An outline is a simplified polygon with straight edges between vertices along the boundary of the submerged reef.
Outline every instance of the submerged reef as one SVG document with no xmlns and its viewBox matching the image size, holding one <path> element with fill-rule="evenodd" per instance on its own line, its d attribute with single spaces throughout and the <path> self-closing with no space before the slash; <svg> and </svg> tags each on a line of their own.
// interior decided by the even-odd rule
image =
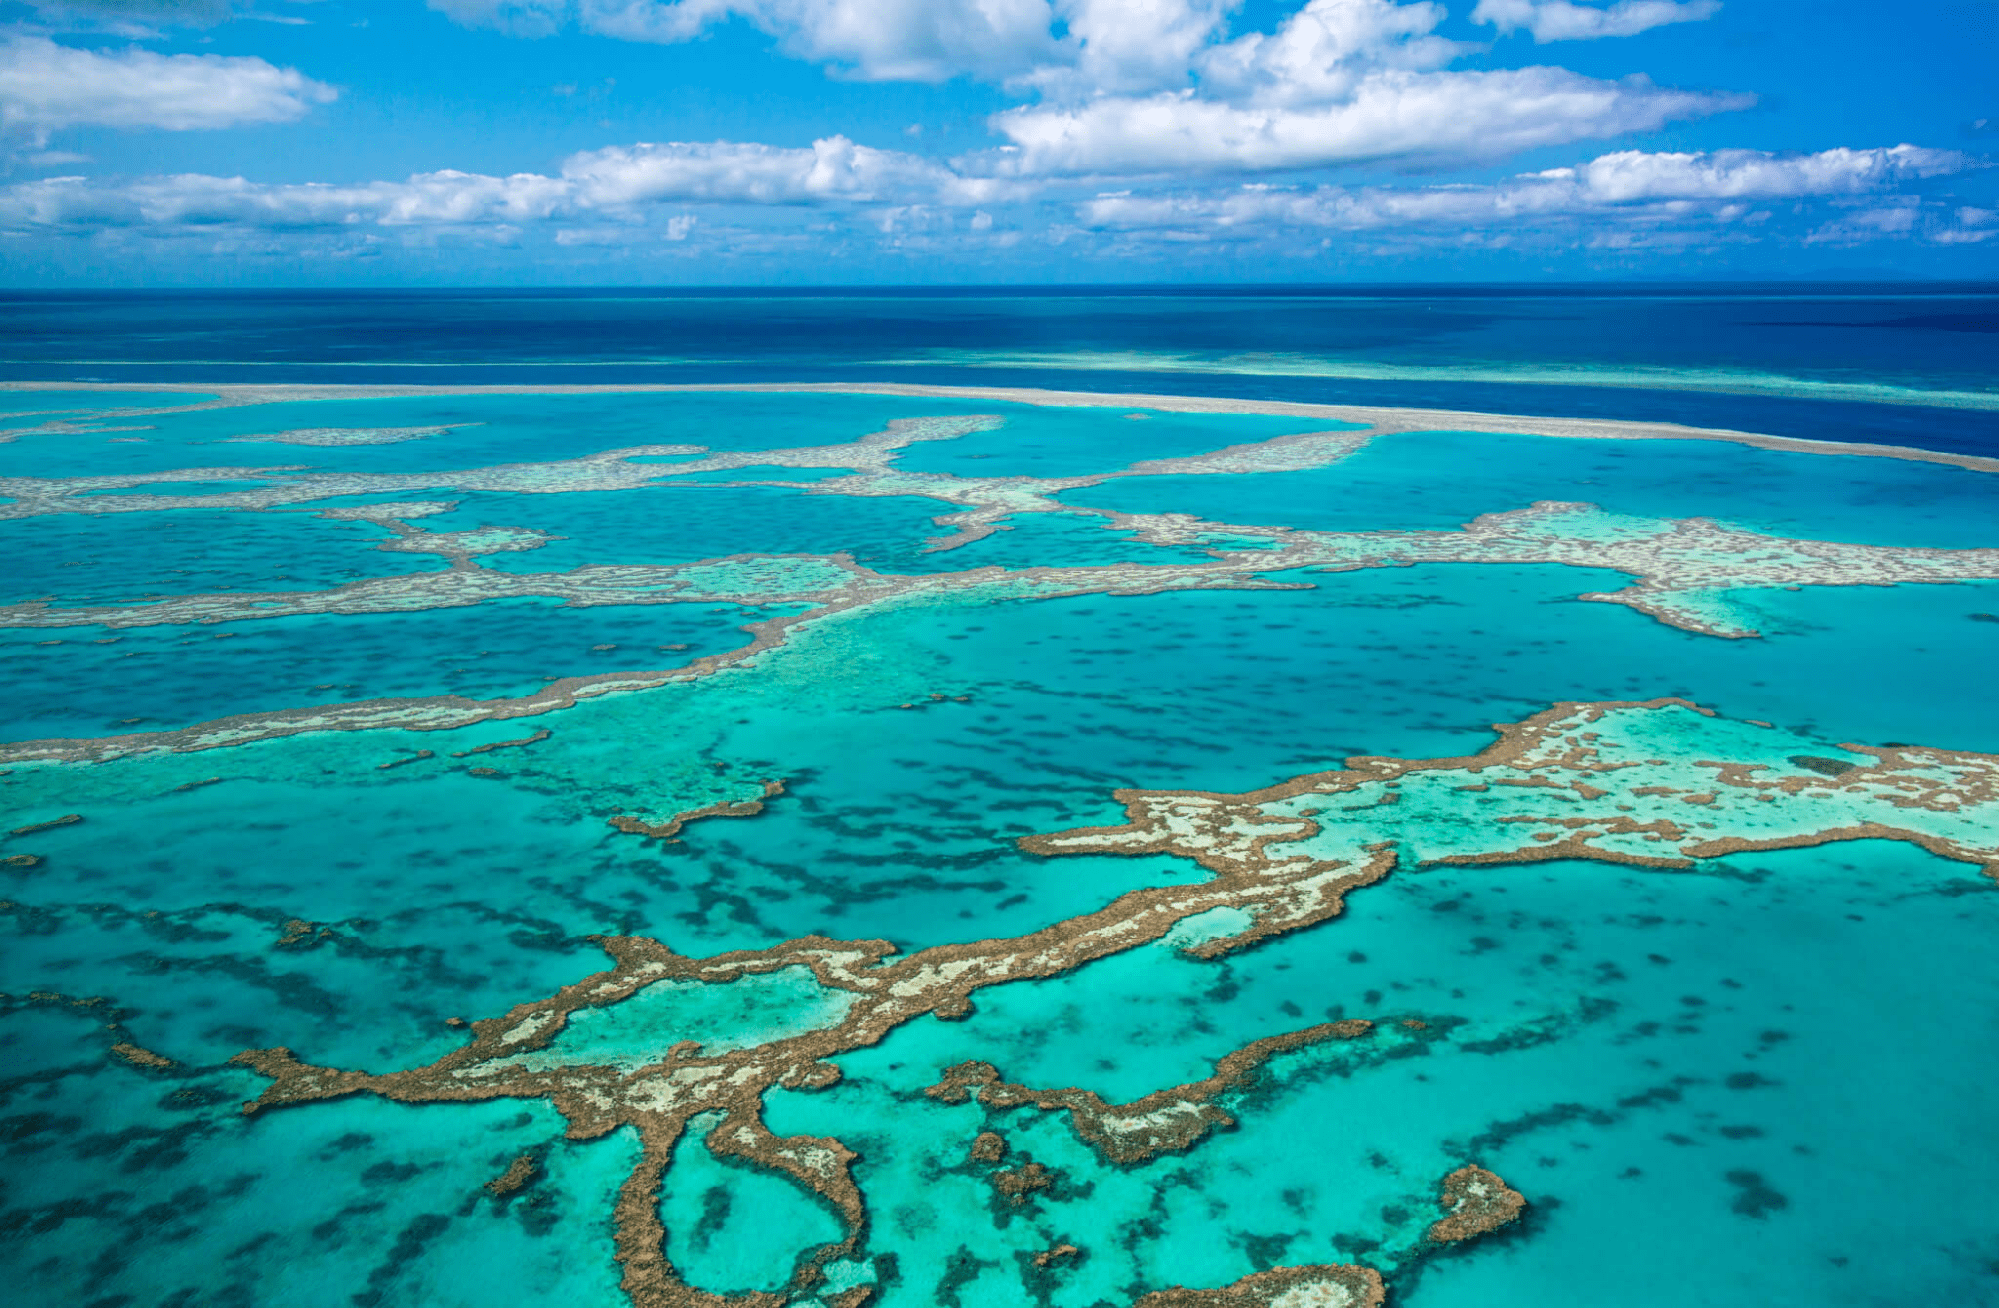
<svg viewBox="0 0 1999 1308">
<path fill-rule="evenodd" d="M 1854 762 L 1832 777 L 1806 741 L 1782 730 L 1729 721 L 1678 699 L 1564 704 L 1498 729 L 1501 739 L 1475 756 L 1441 759 L 1348 758 L 1347 766 L 1240 795 L 1177 791 L 1119 791 L 1128 822 L 1022 838 L 1022 847 L 1038 855 L 1170 853 L 1195 860 L 1212 879 L 1127 891 L 1103 908 L 1018 937 L 935 946 L 902 958 L 890 941 L 806 937 L 765 948 L 691 959 L 648 937 L 597 937 L 614 966 L 504 1014 L 470 1023 L 470 1043 L 429 1065 L 385 1074 L 311 1066 L 286 1047 L 246 1050 L 235 1058 L 272 1081 L 243 1111 L 254 1114 L 364 1093 L 410 1104 L 544 1098 L 563 1115 L 575 1140 L 633 1127 L 644 1147 L 613 1214 L 624 1288 L 639 1308 L 836 1302 L 819 1294 L 829 1265 L 854 1258 L 865 1240 L 869 1210 L 850 1169 L 856 1153 L 836 1138 L 774 1135 L 763 1123 L 763 1098 L 770 1089 L 822 1090 L 842 1077 L 833 1057 L 877 1044 L 898 1026 L 921 1016 L 962 1017 L 981 988 L 1050 977 L 1164 938 L 1194 916 L 1232 909 L 1218 935 L 1174 936 L 1188 956 L 1212 960 L 1339 915 L 1348 895 L 1403 866 L 1521 862 L 1563 858 L 1672 869 L 1731 853 L 1861 839 L 1905 840 L 1999 876 L 1999 757 L 1904 746 L 1840 746 Z M 705 1139 L 711 1153 L 772 1171 L 803 1187 L 841 1217 L 845 1236 L 799 1254 L 787 1290 L 729 1299 L 689 1287 L 665 1256 L 659 1193 L 676 1144 L 702 1114 L 719 1115 Z M 1272 1056 L 1321 1043 L 1370 1037 L 1373 1022 L 1349 1018 L 1257 1041 L 1219 1061 L 1212 1076 L 1115 1106 L 1087 1089 L 1037 1090 L 1005 1082 L 989 1063 L 947 1067 L 925 1094 L 944 1102 L 1068 1111 L 1074 1132 L 1111 1165 L 1137 1166 L 1234 1121 L 1215 1101 L 1245 1084 Z M 832 1001 L 821 1025 L 728 1049 L 667 1037 L 616 1062 L 571 1049 L 563 1036 L 581 1016 L 632 1000 L 654 986 L 727 984 L 803 968 Z M 1383 1282 L 1367 1267 L 1276 1268 L 1221 1290 L 1161 1290 L 1142 1304 L 1379 1304 Z M 1470 1166 L 1448 1177 L 1432 1243 L 1460 1241 L 1514 1219 L 1524 1201 L 1493 1174 Z M 992 1180 L 1014 1202 L 1053 1182 L 1049 1169 L 1028 1159 Z M 973 1159 L 999 1163 L 1005 1142 L 989 1131 L 972 1141 Z"/>
</svg>

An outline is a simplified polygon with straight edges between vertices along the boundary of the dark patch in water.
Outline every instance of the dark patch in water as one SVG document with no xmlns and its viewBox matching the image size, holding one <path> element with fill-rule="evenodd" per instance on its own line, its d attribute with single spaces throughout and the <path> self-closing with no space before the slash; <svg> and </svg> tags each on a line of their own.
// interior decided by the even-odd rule
<svg viewBox="0 0 1999 1308">
<path fill-rule="evenodd" d="M 400 1183 L 415 1177 L 423 1170 L 419 1165 L 405 1164 L 385 1160 L 371 1165 L 361 1175 L 362 1182 L 370 1187 Z"/>
<path fill-rule="evenodd" d="M 1280 1264 L 1289 1245 L 1296 1239 L 1296 1235 L 1271 1235 L 1263 1236 L 1239 1233 L 1234 1240 L 1244 1251 L 1247 1258 L 1257 1271 L 1265 1271 Z"/>
<path fill-rule="evenodd" d="M 961 1246 L 947 1261 L 945 1273 L 940 1279 L 934 1292 L 934 1302 L 947 1308 L 964 1308 L 958 1290 L 976 1280 L 983 1269 L 997 1267 L 1001 1264 L 978 1259 L 967 1247 Z"/>
<path fill-rule="evenodd" d="M 1769 1186 L 1758 1172 L 1738 1168 L 1725 1173 L 1725 1179 L 1738 1190 L 1730 1204 L 1731 1210 L 1739 1214 L 1761 1220 L 1772 1212 L 1788 1207 L 1788 1198 Z"/>
<path fill-rule="evenodd" d="M 412 1220 L 400 1233 L 384 1261 L 369 1272 L 367 1289 L 352 1296 L 351 1301 L 359 1308 L 371 1308 L 390 1301 L 389 1286 L 403 1268 L 420 1257 L 425 1249 L 449 1226 L 450 1218 L 436 1214 L 423 1214 Z"/>
<path fill-rule="evenodd" d="M 1789 757 L 1787 761 L 1796 766 L 1830 777 L 1838 777 L 1855 769 L 1857 765 L 1837 759 L 1820 756 L 1798 755 Z"/>
<path fill-rule="evenodd" d="M 732 1206 L 732 1195 L 726 1186 L 716 1185 L 708 1188 L 702 1195 L 701 1214 L 690 1234 L 691 1246 L 697 1250 L 706 1250 L 715 1235 L 728 1219 Z"/>
</svg>

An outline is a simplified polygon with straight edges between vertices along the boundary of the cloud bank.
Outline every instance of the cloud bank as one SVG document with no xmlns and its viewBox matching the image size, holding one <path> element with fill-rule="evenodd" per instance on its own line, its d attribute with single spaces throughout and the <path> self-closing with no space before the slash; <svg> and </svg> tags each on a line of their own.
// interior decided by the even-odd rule
<svg viewBox="0 0 1999 1308">
<path fill-rule="evenodd" d="M 59 45 L 45 37 L 29 35 L 0 39 L 0 144 L 41 146 L 59 129 L 82 125 L 121 128 L 151 128 L 177 131 L 222 128 L 245 123 L 288 122 L 337 97 L 335 89 L 289 68 L 279 68 L 257 57 L 178 54 L 166 56 L 137 46 L 108 54 Z"/>
<path fill-rule="evenodd" d="M 1476 23 L 1495 25 L 1503 34 L 1526 29 L 1537 43 L 1632 36 L 1659 26 L 1709 19 L 1722 8 L 1718 0 L 1620 0 L 1606 8 L 1574 3 L 1570 0 L 1480 0 L 1470 17 Z"/>
<path fill-rule="evenodd" d="M 1111 194 L 1078 205 L 1078 223 L 1089 231 L 1185 238 L 1267 240 L 1331 232 L 1521 236 L 1538 234 L 1570 239 L 1580 224 L 1599 238 L 1628 244 L 1635 235 L 1673 233 L 1675 240 L 1718 236 L 1725 228 L 1759 226 L 1773 216 L 1758 205 L 1786 201 L 1832 201 L 1875 195 L 1888 188 L 1979 167 L 1980 162 L 1960 152 L 1903 145 L 1872 149 L 1838 149 L 1791 155 L 1745 150 L 1687 153 L 1614 152 L 1580 165 L 1525 175 L 1492 185 L 1445 185 L 1421 187 L 1251 186 L 1155 195 Z M 1943 242 L 1961 241 L 1977 224 L 1963 215 L 1927 209 L 1916 196 L 1893 196 L 1847 212 L 1803 237 L 1808 242 L 1922 234 Z"/>
<path fill-rule="evenodd" d="M 1123 192 L 1078 198 L 1005 180 L 963 176 L 917 156 L 870 149 L 834 136 L 795 150 L 731 142 L 644 144 L 577 153 L 557 173 L 496 176 L 448 170 L 355 185 L 269 184 L 192 173 L 112 183 L 67 176 L 0 187 L 0 234 L 195 239 L 260 235 L 355 241 L 511 240 L 537 228 L 561 246 L 615 246 L 652 241 L 687 242 L 697 232 L 728 232 L 742 205 L 827 213 L 844 236 L 891 248 L 949 236 L 999 246 L 1018 242 L 1024 228 L 1039 227 L 1064 239 L 1133 248 L 1254 243 L 1301 249 L 1334 232 L 1390 239 L 1573 242 L 1581 231 L 1597 247 L 1760 239 L 1774 204 L 1804 205 L 1821 216 L 1796 239 L 1820 245 L 1918 237 L 1943 244 L 1976 243 L 1999 231 L 1993 210 L 1929 203 L 1902 188 L 1983 165 L 1968 155 L 1907 145 L 1787 155 L 1741 149 L 1695 154 L 1622 151 L 1493 184 L 1359 187 L 1246 184 L 1154 194 Z"/>
</svg>

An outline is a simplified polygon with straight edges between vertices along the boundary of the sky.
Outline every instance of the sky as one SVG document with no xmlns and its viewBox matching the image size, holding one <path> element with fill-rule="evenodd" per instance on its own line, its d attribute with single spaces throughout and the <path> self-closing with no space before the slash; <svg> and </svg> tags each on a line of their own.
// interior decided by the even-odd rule
<svg viewBox="0 0 1999 1308">
<path fill-rule="evenodd" d="M 0 287 L 1361 282 L 1999 277 L 1999 0 L 905 0 L 0 0 Z"/>
</svg>

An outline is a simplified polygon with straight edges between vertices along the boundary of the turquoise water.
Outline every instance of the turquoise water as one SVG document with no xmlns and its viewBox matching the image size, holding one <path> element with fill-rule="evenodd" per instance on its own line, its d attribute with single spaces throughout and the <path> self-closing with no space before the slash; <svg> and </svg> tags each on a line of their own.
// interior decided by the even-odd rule
<svg viewBox="0 0 1999 1308">
<path fill-rule="evenodd" d="M 1331 468 L 1222 477 L 1178 476 L 1135 478 L 1061 493 L 1062 502 L 1133 513 L 1190 512 L 1216 521 L 1322 530 L 1449 529 L 1483 513 L 1548 500 L 1592 502 L 1614 512 L 1661 518 L 1707 517 L 1779 536 L 1940 548 L 1988 548 L 1992 537 L 1983 520 L 1992 503 L 1989 476 L 1956 467 L 1895 460 L 1868 461 L 1863 476 L 1843 457 L 1786 453 L 1705 441 L 1618 442 L 1456 432 L 1420 432 L 1383 437 Z"/>
<path fill-rule="evenodd" d="M 242 1115 L 270 1082 L 230 1057 L 282 1045 L 310 1064 L 382 1074 L 425 1066 L 467 1045 L 471 1022 L 567 992 L 581 1004 L 555 1036 L 506 1057 L 581 1094 L 646 1074 L 685 1040 L 718 1057 L 809 1043 L 872 1003 L 793 962 L 748 976 L 655 977 L 618 1003 L 593 988 L 611 937 L 644 936 L 694 960 L 815 936 L 919 949 L 1032 934 L 1146 889 L 1201 886 L 1212 874 L 1171 853 L 1029 855 L 1017 837 L 1120 821 L 1119 788 L 1244 792 L 1366 756 L 1455 758 L 1554 703 L 1680 696 L 1811 739 L 1999 752 L 1999 586 L 1964 557 L 1955 585 L 1856 586 L 1840 571 L 1742 597 L 1763 636 L 1722 640 L 1579 597 L 1630 583 L 1611 568 L 1465 561 L 1323 573 L 1216 557 L 1201 547 L 1148 544 L 1089 516 L 1020 512 L 964 548 L 925 552 L 950 504 L 915 477 L 868 496 L 673 484 L 536 493 L 484 489 L 480 469 L 666 443 L 755 451 L 850 443 L 898 418 L 1001 414 L 1002 427 L 903 449 L 894 475 L 1065 479 L 1312 430 L 1321 422 L 866 396 L 456 396 L 276 404 L 152 416 L 159 438 L 98 453 L 42 435 L 0 446 L 5 476 L 96 477 L 137 449 L 145 472 L 282 462 L 402 477 L 396 488 L 275 511 L 179 509 L 12 519 L 8 597 L 78 607 L 443 573 L 469 603 L 269 617 L 248 609 L 0 630 L 5 741 L 69 739 L 75 761 L 0 751 L 0 832 L 80 814 L 82 821 L 0 837 L 0 925 L 0 1215 L 6 1272 L 29 1303 L 622 1304 L 612 1211 L 642 1152 L 642 1120 L 581 1139 L 545 1088 L 477 1102 L 340 1098 Z M 1165 1285 L 1217 1287 L 1265 1267 L 1361 1261 L 1385 1273 L 1394 1305 L 1987 1303 L 1997 1293 L 1986 1187 L 1999 887 L 1970 867 L 1891 842 L 1850 840 L 1650 870 L 1595 861 L 1400 867 L 1330 920 L 1209 962 L 1174 947 L 1244 919 L 1235 907 L 1067 972 L 980 989 L 960 1019 L 916 1015 L 832 1056 L 838 1084 L 762 1094 L 769 1129 L 851 1148 L 869 1224 L 826 1286 L 872 1285 L 880 1305 L 1122 1305 Z M 1121 478 L 1061 495 L 1061 504 L 1270 528 L 1428 530 L 1554 498 L 1655 518 L 1713 517 L 1772 535 L 1927 549 L 1991 548 L 1999 477 L 1944 466 L 1673 441 L 1601 442 L 1474 433 L 1399 434 L 1302 473 Z M 786 1172 L 707 1148 L 724 1115 L 706 1110 L 667 1149 L 660 1248 L 686 1283 L 714 1294 L 783 1290 L 799 1256 L 848 1234 L 837 1209 Z M 1381 1023 L 1375 1036 L 1287 1052 L 1217 1101 L 1236 1124 L 1131 1167 L 1105 1163 L 1056 1111 L 942 1103 L 922 1090 L 970 1058 L 1030 1087 L 1084 1087 L 1117 1104 L 1200 1079 L 1248 1042 L 1354 1016 Z M 663 568 L 731 555 L 847 553 L 892 580 L 833 614 L 806 601 L 567 604 L 560 580 L 580 568 Z M 564 538 L 466 563 L 374 548 L 389 532 L 308 512 L 384 499 L 456 502 L 412 523 L 434 533 L 505 524 Z M 1442 1176 L 1475 1160 L 1528 1196 L 1522 1224 L 1446 1252 L 1421 1245 Z M 746 623 L 799 617 L 774 646 L 714 674 L 529 712 L 517 702 L 558 678 L 592 689 L 746 645 Z M 480 424 L 390 445 L 220 444 L 259 431 Z M 163 737 L 154 752 L 86 761 L 98 737 L 194 728 L 236 714 L 235 736 Z M 666 840 L 614 828 L 764 796 L 759 813 L 695 818 Z M 994 1172 L 1036 1161 L 1055 1176 L 1017 1205 L 995 1190 Z M 824 480 L 823 470 L 764 465 L 698 479 Z M 967 1157 L 980 1129 L 1006 1137 L 1004 1164 Z M 526 1156 L 531 1179 L 506 1195 L 483 1188 Z M 485 596 L 478 586 L 533 577 L 548 593 Z M 110 1052 L 124 1040 L 173 1062 L 147 1067 Z M 1042 1268 L 1032 1256 L 1067 1241 L 1082 1255 Z M 365 701 L 383 714 L 364 723 L 323 715 Z"/>
<path fill-rule="evenodd" d="M 1295 433 L 1353 429 L 1356 425 L 1323 419 L 1236 415 L 1184 414 L 1138 408 L 1128 410 L 1050 409 L 1021 411 L 1024 406 L 1005 405 L 998 409 L 1009 417 L 1006 429 L 916 447 L 899 460 L 899 466 L 914 471 L 948 473 L 963 477 L 996 476 L 1066 477 L 1104 472 L 1141 460 L 1187 457 L 1232 445 Z"/>
<path fill-rule="evenodd" d="M 579 491 L 556 496 L 474 494 L 460 497 L 458 510 L 426 518 L 421 525 L 432 531 L 458 531 L 489 524 L 532 525 L 565 538 L 532 551 L 494 556 L 486 566 L 512 573 L 559 571 L 601 562 L 683 563 L 744 553 L 851 553 L 888 571 L 917 557 L 929 538 L 943 534 L 931 519 L 956 510 L 949 504 L 915 495 L 873 498 L 821 495 L 775 487 L 731 487 L 672 484 L 614 491 Z M 619 554 L 606 558 L 601 541 L 619 541 Z"/>
</svg>

